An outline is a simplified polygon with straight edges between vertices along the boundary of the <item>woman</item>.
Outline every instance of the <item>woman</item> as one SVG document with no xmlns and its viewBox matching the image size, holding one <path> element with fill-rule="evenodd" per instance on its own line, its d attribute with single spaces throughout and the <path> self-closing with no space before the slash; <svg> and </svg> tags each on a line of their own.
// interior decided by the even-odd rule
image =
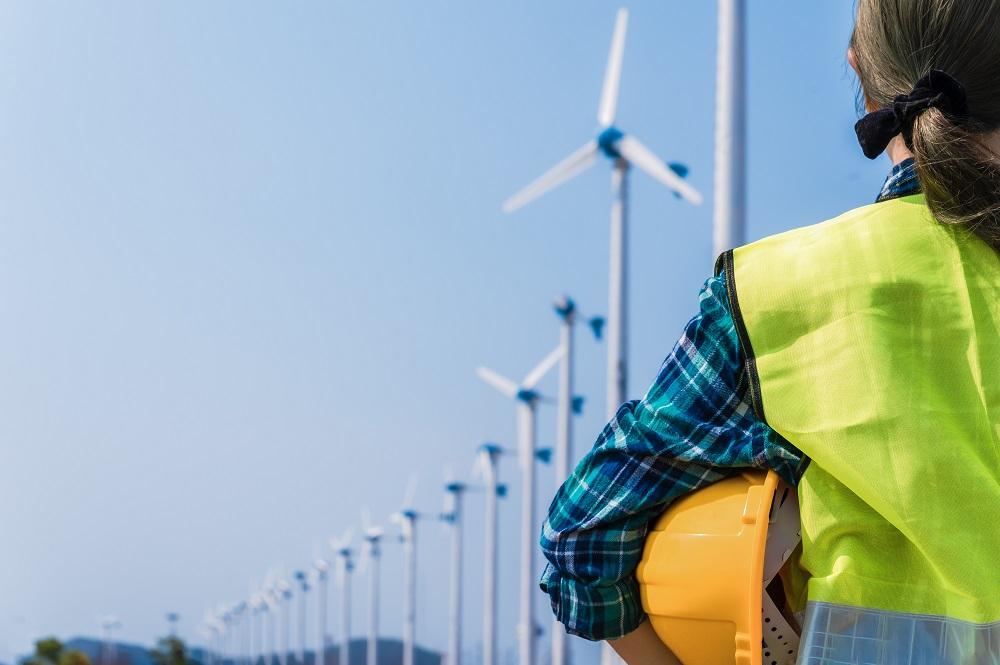
<svg viewBox="0 0 1000 665">
<path fill-rule="evenodd" d="M 677 662 L 645 622 L 634 574 L 648 526 L 674 499 L 746 468 L 772 469 L 798 490 L 802 514 L 802 566 L 809 579 L 799 663 L 1000 663 L 1000 0 L 860 0 L 847 58 L 858 76 L 867 114 L 855 125 L 859 143 L 869 159 L 885 153 L 894 164 L 875 202 L 824 223 L 774 236 L 724 254 L 701 292 L 700 306 L 644 399 L 624 404 L 552 502 L 540 542 L 549 563 L 541 581 L 557 616 L 571 634 L 609 642 L 631 665 Z"/>
</svg>

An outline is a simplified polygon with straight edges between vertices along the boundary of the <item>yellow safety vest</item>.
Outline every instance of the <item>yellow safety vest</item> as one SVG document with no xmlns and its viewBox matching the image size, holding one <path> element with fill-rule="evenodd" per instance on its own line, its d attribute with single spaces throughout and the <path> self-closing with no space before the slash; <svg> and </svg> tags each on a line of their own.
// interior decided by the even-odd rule
<svg viewBox="0 0 1000 665">
<path fill-rule="evenodd" d="M 722 255 L 717 269 L 724 274 L 750 377 L 752 402 L 759 416 L 812 460 L 799 486 L 803 548 L 801 564 L 809 578 L 799 663 L 973 664 L 1000 664 L 1000 255 L 971 233 L 935 222 L 920 194 L 861 207 L 827 222 L 766 238 Z"/>
</svg>

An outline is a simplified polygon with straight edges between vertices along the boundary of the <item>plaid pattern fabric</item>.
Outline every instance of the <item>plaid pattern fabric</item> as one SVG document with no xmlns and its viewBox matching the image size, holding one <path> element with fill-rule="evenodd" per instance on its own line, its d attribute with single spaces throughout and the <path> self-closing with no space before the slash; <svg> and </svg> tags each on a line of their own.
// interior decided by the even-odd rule
<svg viewBox="0 0 1000 665">
<path fill-rule="evenodd" d="M 920 187 L 913 158 L 909 158 L 893 166 L 876 200 L 878 202 L 920 192 Z"/>
<path fill-rule="evenodd" d="M 700 295 L 700 311 L 686 326 L 683 334 L 663 364 L 649 392 L 641 399 L 624 403 L 598 437 L 597 442 L 558 491 L 549 508 L 539 543 L 548 562 L 541 580 L 541 589 L 549 594 L 554 613 L 569 633 L 591 640 L 614 639 L 633 631 L 644 619 L 634 572 L 642 553 L 648 524 L 677 498 L 747 468 L 773 469 L 788 483 L 796 485 L 809 462 L 800 451 L 755 416 L 750 403 L 742 354 L 723 279 L 715 276 L 705 282 Z M 879 201 L 920 191 L 911 159 L 894 167 L 879 196 Z"/>
</svg>

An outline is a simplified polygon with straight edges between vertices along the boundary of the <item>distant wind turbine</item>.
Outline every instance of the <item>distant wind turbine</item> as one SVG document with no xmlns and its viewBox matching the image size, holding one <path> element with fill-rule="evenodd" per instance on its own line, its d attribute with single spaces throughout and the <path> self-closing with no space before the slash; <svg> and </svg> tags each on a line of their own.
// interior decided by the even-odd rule
<svg viewBox="0 0 1000 665">
<path fill-rule="evenodd" d="M 326 661 L 327 643 L 328 577 L 329 563 L 321 557 L 317 548 L 313 564 L 313 569 L 317 592 L 317 650 L 314 665 L 327 665 Z"/>
<path fill-rule="evenodd" d="M 478 367 L 477 372 L 482 379 L 507 397 L 516 400 L 518 419 L 518 457 L 522 478 L 521 517 L 521 571 L 519 585 L 519 607 L 520 623 L 518 627 L 519 665 L 534 665 L 534 641 L 536 626 L 534 621 L 533 602 L 535 591 L 534 567 L 536 544 L 535 503 L 536 420 L 537 405 L 542 397 L 535 389 L 536 385 L 562 358 L 564 350 L 561 345 L 547 356 L 525 376 L 520 385 L 484 367 Z"/>
<path fill-rule="evenodd" d="M 282 640 L 280 656 L 280 665 L 289 665 L 291 658 L 291 604 L 293 595 L 291 586 L 285 579 L 280 579 L 276 584 L 276 588 L 279 595 L 282 611 L 282 620 L 281 624 L 282 636 Z"/>
<path fill-rule="evenodd" d="M 103 635 L 102 661 L 102 665 L 115 665 L 117 658 L 117 651 L 115 643 L 113 639 L 113 631 L 121 627 L 121 621 L 113 616 L 110 615 L 102 617 L 100 621 Z"/>
<path fill-rule="evenodd" d="M 362 559 L 362 569 L 367 568 L 369 573 L 369 606 L 366 665 L 378 665 L 379 603 L 379 574 L 380 542 L 384 532 L 382 528 L 371 524 L 368 509 L 363 509 L 362 514 L 362 523 L 366 545 L 366 557 Z"/>
<path fill-rule="evenodd" d="M 561 322 L 560 329 L 560 344 L 563 349 L 563 355 L 560 364 L 557 406 L 557 427 L 555 453 L 555 483 L 558 488 L 569 475 L 572 458 L 572 416 L 581 412 L 584 398 L 573 395 L 574 365 L 574 329 L 577 322 L 581 320 L 585 321 L 596 339 L 601 339 L 605 320 L 601 317 L 587 317 L 581 313 L 575 302 L 569 297 L 564 295 L 555 301 L 554 308 Z M 553 619 L 551 639 L 551 665 L 564 665 L 567 659 L 568 646 L 565 629 L 557 619 Z"/>
<path fill-rule="evenodd" d="M 449 593 L 449 622 L 446 665 L 461 665 L 462 579 L 462 497 L 467 485 L 455 481 L 448 472 L 445 485 L 446 503 L 441 518 L 447 525 L 451 536 L 451 577 Z"/>
<path fill-rule="evenodd" d="M 337 665 L 350 665 L 350 638 L 351 600 L 350 574 L 353 568 L 351 558 L 352 554 L 350 543 L 353 533 L 353 529 L 348 529 L 338 538 L 331 538 L 329 542 L 331 548 L 336 554 L 339 560 L 338 575 L 341 605 L 340 610 L 340 633 L 341 645 L 339 649 Z"/>
<path fill-rule="evenodd" d="M 299 626 L 298 630 L 299 640 L 298 665 L 305 665 L 306 649 L 306 631 L 307 623 L 306 619 L 307 611 L 307 594 L 310 589 L 308 576 L 305 571 L 299 570 L 294 572 L 294 577 L 299 583 L 299 601 L 298 620 Z"/>
<path fill-rule="evenodd" d="M 414 665 L 415 630 L 416 562 L 416 524 L 419 514 L 413 507 L 416 489 L 417 477 L 412 475 L 408 483 L 400 511 L 389 518 L 400 526 L 404 558 L 403 592 L 402 596 L 403 618 L 403 654 L 402 665 Z"/>
<path fill-rule="evenodd" d="M 481 477 L 485 486 L 484 540 L 483 627 L 482 665 L 496 665 L 497 569 L 497 499 L 506 494 L 506 487 L 498 483 L 498 461 L 503 449 L 496 444 L 488 443 L 479 447 L 472 475 Z"/>
</svg>

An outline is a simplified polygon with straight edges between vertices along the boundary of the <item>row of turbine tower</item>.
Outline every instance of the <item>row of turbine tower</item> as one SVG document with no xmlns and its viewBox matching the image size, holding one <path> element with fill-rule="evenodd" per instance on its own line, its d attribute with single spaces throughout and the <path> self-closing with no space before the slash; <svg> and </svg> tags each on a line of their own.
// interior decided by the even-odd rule
<svg viewBox="0 0 1000 665">
<path fill-rule="evenodd" d="M 481 665 L 496 665 L 497 547 L 497 499 L 507 491 L 497 480 L 500 455 L 515 454 L 521 476 L 520 567 L 518 586 L 517 665 L 538 665 L 533 597 L 537 594 L 535 566 L 539 525 L 535 516 L 536 462 L 549 460 L 552 451 L 538 449 L 536 440 L 537 406 L 553 399 L 540 393 L 535 386 L 558 364 L 560 368 L 554 465 L 557 486 L 569 475 L 572 459 L 572 416 L 582 408 L 582 399 L 573 393 L 574 327 L 584 321 L 598 339 L 607 334 L 606 418 L 611 419 L 626 398 L 628 294 L 628 176 L 633 165 L 670 189 L 677 198 L 698 206 L 702 195 L 684 180 L 688 167 L 677 162 L 665 163 L 644 144 L 615 125 L 628 18 L 625 7 L 617 12 L 597 116 L 598 134 L 502 205 L 508 214 L 583 172 L 602 155 L 611 162 L 612 196 L 609 251 L 609 298 L 607 318 L 584 316 L 568 296 L 554 306 L 561 322 L 559 345 L 517 383 L 483 366 L 476 370 L 479 377 L 516 404 L 518 448 L 510 452 L 493 443 L 479 446 L 473 471 L 476 485 L 450 480 L 445 484 L 446 508 L 439 516 L 417 512 L 413 507 L 414 482 L 409 485 L 400 511 L 390 518 L 399 526 L 404 555 L 403 632 L 403 665 L 415 665 L 417 522 L 429 516 L 443 521 L 451 531 L 449 621 L 446 665 L 462 665 L 462 496 L 474 488 L 485 493 L 483 577 L 483 628 Z M 315 665 L 349 665 L 351 574 L 354 569 L 350 530 L 329 542 L 336 559 L 333 565 L 318 555 L 310 569 L 297 571 L 290 581 L 273 576 L 248 600 L 207 613 L 205 626 L 210 640 L 208 665 L 217 659 L 256 665 L 306 665 L 306 596 L 315 586 L 318 624 Z M 742 244 L 744 235 L 745 123 L 744 0 L 719 0 L 715 147 L 714 254 Z M 360 568 L 369 571 L 366 665 L 378 665 L 380 548 L 385 532 L 363 512 Z M 336 662 L 327 656 L 327 580 L 330 569 L 336 572 L 340 604 L 339 648 Z M 551 665 L 566 665 L 569 659 L 565 630 L 555 621 L 551 631 Z M 296 587 L 298 595 L 298 649 L 291 649 L 291 616 Z M 602 665 L 609 665 L 617 658 L 606 644 L 602 653 Z"/>
<path fill-rule="evenodd" d="M 417 477 L 411 477 L 400 510 L 388 518 L 398 526 L 403 553 L 403 665 L 415 665 L 417 523 L 422 519 L 435 519 L 444 523 L 450 532 L 450 573 L 447 665 L 461 664 L 463 537 L 463 495 L 468 491 L 481 491 L 485 494 L 483 578 L 483 665 L 496 665 L 498 499 L 506 495 L 507 487 L 499 482 L 498 465 L 501 456 L 516 455 L 522 475 L 521 620 L 517 633 L 523 632 L 524 620 L 534 592 L 532 578 L 536 532 L 533 511 L 535 461 L 550 462 L 553 450 L 537 448 L 535 437 L 536 407 L 541 401 L 557 401 L 559 418 L 554 464 L 558 483 L 569 473 L 571 416 L 581 412 L 583 399 L 572 394 L 573 327 L 583 318 L 573 300 L 563 296 L 553 306 L 561 322 L 560 344 L 518 383 L 482 366 L 476 370 L 481 378 L 516 403 L 519 422 L 518 448 L 512 451 L 490 442 L 477 449 L 472 471 L 476 484 L 450 480 L 444 484 L 445 508 L 440 514 L 418 512 L 413 506 Z M 310 567 L 297 570 L 285 577 L 269 572 L 263 585 L 245 600 L 206 611 L 203 627 L 207 642 L 205 665 L 350 665 L 351 576 L 355 570 L 351 528 L 338 537 L 329 538 L 333 561 L 316 554 Z M 358 572 L 368 574 L 368 608 L 365 665 L 378 665 L 380 602 L 380 558 L 385 529 L 372 523 L 367 509 L 363 509 Z M 328 604 L 330 571 L 334 572 L 340 604 L 337 658 L 329 657 Z M 554 400 L 535 390 L 538 383 L 557 365 L 561 366 L 558 398 Z M 315 589 L 316 638 L 314 659 L 308 662 L 308 595 Z M 600 339 L 605 322 L 600 316 L 585 319 L 595 338 Z M 298 621 L 295 645 L 292 637 L 293 610 Z"/>
</svg>

